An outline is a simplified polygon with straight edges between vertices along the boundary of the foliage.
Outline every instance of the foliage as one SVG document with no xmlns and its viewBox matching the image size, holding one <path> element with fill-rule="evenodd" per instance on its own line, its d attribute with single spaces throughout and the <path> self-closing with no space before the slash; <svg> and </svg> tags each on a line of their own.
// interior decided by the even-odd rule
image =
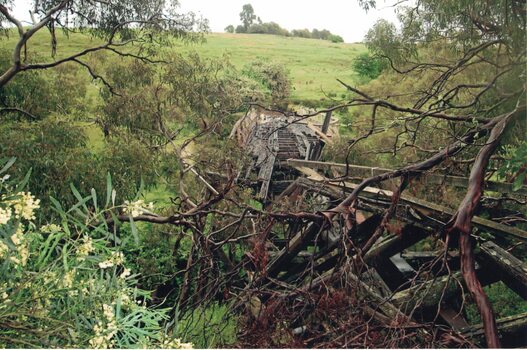
<svg viewBox="0 0 527 350">
<path fill-rule="evenodd" d="M 202 45 L 188 45 L 178 40 L 165 50 L 169 52 L 177 52 L 185 56 L 194 51 L 204 59 L 208 58 L 221 59 L 228 53 L 230 63 L 239 71 L 256 57 L 279 62 L 289 69 L 293 86 L 292 97 L 295 103 L 302 104 L 307 103 L 315 108 L 324 103 L 328 104 L 329 98 L 320 92 L 340 94 L 344 92 L 342 86 L 336 81 L 334 72 L 339 71 L 339 77 L 354 85 L 358 82 L 357 77 L 352 67 L 353 57 L 365 51 L 365 46 L 361 44 L 341 44 L 337 46 L 326 40 L 304 40 L 290 37 L 263 35 L 230 35 L 214 33 L 206 36 L 207 41 Z M 62 38 L 60 31 L 57 35 L 62 44 L 57 55 L 74 53 L 76 48 L 85 47 L 90 38 L 80 34 L 71 34 L 67 40 Z M 96 63 L 93 53 L 87 61 L 99 75 L 105 75 L 104 63 L 117 64 L 118 60 L 113 55 L 100 53 Z M 35 45 L 28 47 L 29 52 L 41 55 L 48 54 L 46 44 L 50 38 L 44 33 L 37 33 L 34 37 Z M 86 98 L 82 103 L 91 113 L 99 102 L 98 84 L 89 84 Z M 0 41 L 0 48 L 15 45 L 14 34 L 5 40 Z M 88 73 L 80 69 L 78 79 L 87 79 Z M 86 81 L 76 80 L 72 82 L 80 85 Z"/>
<path fill-rule="evenodd" d="M 116 189 L 124 198 L 133 196 L 140 187 L 150 188 L 156 184 L 158 179 L 156 172 L 160 162 L 158 156 L 145 146 L 141 141 L 134 138 L 129 135 L 121 135 L 121 137 L 113 138 L 108 139 L 104 149 L 96 158 L 96 163 L 92 163 L 90 166 L 97 165 L 99 174 L 109 173 L 112 177 L 114 186 Z M 95 184 L 99 190 L 103 184 L 103 179 L 99 177 L 98 181 Z M 88 183 L 85 179 L 83 183 Z"/>
<path fill-rule="evenodd" d="M 18 108 L 40 119 L 48 116 L 54 113 L 68 113 L 77 112 L 83 109 L 82 104 L 82 100 L 86 93 L 86 82 L 79 78 L 79 71 L 78 67 L 71 65 L 63 65 L 54 72 L 34 71 L 30 71 L 21 73 L 7 85 L 0 89 L 0 106 L 5 107 Z M 0 72 L 8 69 L 11 59 L 12 53 L 4 49 L 0 49 Z M 22 119 L 32 119 L 22 114 L 11 113 L 4 117 L 9 120 L 15 118 Z"/>
<path fill-rule="evenodd" d="M 105 205 L 97 199 L 95 190 L 90 196 L 83 198 L 74 188 L 74 193 L 80 202 L 67 212 L 57 201 L 53 206 L 62 219 L 58 224 L 50 224 L 39 227 L 33 223 L 34 215 L 40 204 L 29 192 L 23 192 L 24 183 L 12 184 L 5 175 L 10 161 L 0 175 L 4 176 L 0 186 L 0 267 L 0 296 L 2 303 L 0 310 L 0 320 L 2 327 L 0 334 L 0 344 L 5 347 L 25 347 L 126 348 L 139 345 L 143 347 L 188 347 L 178 339 L 172 339 L 164 327 L 168 319 L 168 309 L 147 307 L 148 292 L 137 288 L 136 274 L 130 270 L 119 245 L 109 244 L 114 235 L 105 224 L 105 215 L 115 210 L 111 197 L 113 190 L 109 181 Z M 87 221 L 83 222 L 76 219 L 74 213 L 85 217 Z M 88 223 L 102 220 L 102 224 L 90 227 Z"/>
<path fill-rule="evenodd" d="M 378 57 L 374 57 L 367 53 L 364 53 L 357 56 L 354 60 L 352 65 L 355 72 L 361 76 L 373 79 L 377 78 L 386 67 L 386 61 Z"/>
<path fill-rule="evenodd" d="M 493 305 L 497 318 L 501 318 L 521 314 L 527 312 L 527 302 L 509 288 L 502 282 L 498 282 L 485 287 L 484 289 Z M 471 303 L 466 306 L 465 310 L 467 321 L 471 324 L 481 323 L 481 319 L 479 314 L 475 305 Z"/>
<path fill-rule="evenodd" d="M 229 26 L 225 27 L 224 31 L 227 33 L 234 33 L 235 31 L 235 29 L 233 25 L 227 25 Z"/>
<path fill-rule="evenodd" d="M 527 175 L 527 141 L 524 140 L 517 143 L 517 146 L 507 145 L 504 149 L 503 153 L 506 158 L 504 163 L 498 170 L 498 176 L 505 181 L 513 183 L 513 189 L 516 190 L 522 187 L 526 183 Z"/>
<path fill-rule="evenodd" d="M 220 60 L 203 58 L 195 53 L 184 55 L 167 52 L 166 59 L 167 63 L 155 71 L 150 65 L 139 62 L 121 61 L 104 66 L 115 94 L 107 89 L 102 92 L 104 103 L 99 121 L 106 135 L 122 133 L 123 129 L 137 137 L 151 148 L 152 152 L 170 150 L 164 146 L 178 138 L 187 129 L 195 132 L 209 129 L 218 130 L 224 118 L 238 111 L 243 104 L 259 98 L 254 84 L 251 85 L 239 75 L 226 57 Z"/>
<path fill-rule="evenodd" d="M 64 1 L 62 5 L 55 1 L 36 1 L 31 1 L 30 7 L 34 16 L 38 19 L 41 15 L 53 10 L 55 6 L 59 5 L 58 10 L 54 11 L 49 27 L 53 36 L 56 27 L 68 31 L 75 32 L 80 31 L 105 40 L 109 39 L 117 34 L 123 40 L 133 40 L 137 43 L 148 44 L 154 44 L 154 36 L 158 40 L 174 36 L 181 37 L 190 36 L 193 29 L 205 29 L 206 23 L 200 22 L 191 14 L 180 14 L 176 12 L 180 2 L 176 0 L 125 0 L 117 2 L 98 1 L 94 2 L 85 0 L 77 1 Z M 7 22 L 6 16 L 0 13 L 0 23 Z M 52 45 L 56 48 L 56 42 Z"/>
<path fill-rule="evenodd" d="M 329 36 L 329 40 L 334 43 L 343 43 L 344 41 L 344 40 L 341 36 L 332 34 L 332 35 Z"/>
<path fill-rule="evenodd" d="M 274 22 L 268 22 L 264 23 L 259 23 L 253 24 L 248 28 L 247 33 L 252 34 L 268 34 L 273 35 L 288 36 L 290 35 L 288 31 L 280 26 L 280 25 Z"/>
<path fill-rule="evenodd" d="M 33 191 L 47 204 L 49 195 L 59 199 L 64 203 L 71 206 L 76 200 L 70 190 L 70 184 L 74 184 L 82 192 L 89 192 L 92 186 L 99 190 L 104 188 L 106 181 L 105 173 L 109 172 L 114 176 L 117 190 L 123 195 L 128 196 L 136 192 L 143 178 L 148 186 L 154 183 L 154 171 L 155 157 L 148 153 L 140 142 L 135 140 L 110 140 L 100 155 L 95 154 L 88 148 L 84 129 L 74 124 L 69 119 L 51 117 L 41 121 L 34 122 L 4 123 L 0 128 L 0 151 L 3 156 L 17 157 L 18 161 L 12 169 L 12 175 L 20 180 L 30 169 L 39 176 L 34 176 L 29 180 L 29 184 Z"/>
<path fill-rule="evenodd" d="M 245 67 L 244 74 L 261 83 L 267 90 L 270 95 L 271 105 L 275 107 L 280 107 L 284 109 L 287 107 L 288 102 L 291 92 L 291 83 L 289 78 L 289 74 L 282 65 L 272 62 L 265 62 L 260 59 L 255 61 L 251 64 Z"/>
<path fill-rule="evenodd" d="M 253 23 L 256 18 L 256 16 L 254 12 L 254 10 L 251 4 L 244 4 L 242 8 L 242 12 L 240 12 L 240 19 L 242 23 L 244 31 L 245 32 L 247 32 L 249 28 Z"/>
</svg>

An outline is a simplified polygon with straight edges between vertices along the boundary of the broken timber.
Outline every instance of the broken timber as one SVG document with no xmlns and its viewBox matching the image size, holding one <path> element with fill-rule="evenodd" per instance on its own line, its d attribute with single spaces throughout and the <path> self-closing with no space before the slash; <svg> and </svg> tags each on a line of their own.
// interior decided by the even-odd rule
<svg viewBox="0 0 527 350">
<path fill-rule="evenodd" d="M 390 172 L 392 171 L 392 169 L 346 164 L 292 159 L 287 162 L 292 166 L 300 166 L 315 169 L 336 169 L 342 171 L 348 170 L 352 176 L 363 177 L 374 176 Z M 426 182 L 433 184 L 446 184 L 455 187 L 466 188 L 468 185 L 468 178 L 464 177 L 438 174 L 432 173 L 423 173 L 423 175 L 426 179 Z M 494 181 L 485 181 L 485 189 L 496 192 L 503 193 L 514 193 L 527 196 L 527 186 L 523 186 L 514 192 L 513 185 L 514 184 Z"/>
<path fill-rule="evenodd" d="M 449 218 L 454 214 L 454 210 L 446 207 L 409 196 L 403 195 L 400 200 L 400 205 L 408 204 L 418 211 L 422 211 L 421 215 L 423 218 L 432 214 L 442 216 Z M 478 227 L 500 235 L 509 235 L 520 239 L 527 240 L 527 232 L 517 228 L 497 223 L 493 221 L 476 216 L 473 219 L 473 224 Z M 341 181 L 333 181 L 323 178 L 320 174 L 314 175 L 312 169 L 301 167 L 297 167 L 297 169 L 307 175 L 309 180 L 320 183 L 329 188 L 346 193 L 350 193 L 357 185 Z M 371 187 L 367 187 L 362 191 L 363 196 L 374 197 L 383 197 L 389 200 L 393 193 L 390 191 Z M 304 171 L 304 169 L 309 169 L 309 171 Z M 419 216 L 419 212 L 415 213 Z"/>
<path fill-rule="evenodd" d="M 406 195 L 401 196 L 392 219 L 401 225 L 395 232 L 385 228 L 384 236 L 363 253 L 360 248 L 374 233 L 383 215 L 390 206 L 393 192 L 389 190 L 370 186 L 359 193 L 354 222 L 336 225 L 323 219 L 299 220 L 291 225 L 288 237 L 270 234 L 269 240 L 273 250 L 269 252 L 270 261 L 253 282 L 255 286 L 262 286 L 269 282 L 287 285 L 299 291 L 306 291 L 318 286 L 336 284 L 345 279 L 347 284 L 354 285 L 358 295 L 368 302 L 372 317 L 388 321 L 401 317 L 412 323 L 433 322 L 437 319 L 456 333 L 480 341 L 483 334 L 481 325 L 470 326 L 460 310 L 466 298 L 464 283 L 459 270 L 459 251 L 407 252 L 414 245 L 443 231 L 455 210 Z M 331 170 L 335 177 L 346 171 L 346 179 L 353 177 L 362 178 L 387 173 L 389 169 L 317 161 L 325 144 L 332 142 L 326 132 L 332 115 L 327 116 L 321 128 L 288 115 L 253 107 L 236 125 L 231 136 L 252 155 L 253 163 L 245 172 L 249 176 L 257 174 L 259 198 L 268 203 L 269 199 L 279 202 L 288 197 L 296 198 L 299 193 L 308 193 L 311 198 L 321 198 L 328 211 L 358 187 L 351 182 L 330 180 L 316 170 Z M 483 286 L 502 281 L 522 298 L 527 299 L 527 265 L 494 243 L 478 240 L 476 249 L 477 273 Z M 506 237 L 527 241 L 527 231 L 474 215 L 472 223 L 476 228 Z M 522 314 L 498 320 L 500 335 L 517 334 L 527 328 L 527 315 Z M 428 183 L 449 185 L 460 188 L 467 188 L 468 178 L 426 172 L 420 177 Z M 512 184 L 492 181 L 486 181 L 486 190 L 512 194 Z M 527 195 L 527 187 L 523 186 L 514 195 Z M 429 270 L 423 275 L 420 269 L 425 264 Z M 517 344 L 525 346 L 527 341 L 525 337 Z M 344 261 L 352 262 L 343 272 Z M 360 260 L 358 267 L 353 265 Z"/>
<path fill-rule="evenodd" d="M 287 159 L 318 160 L 325 144 L 331 142 L 330 137 L 316 126 L 295 116 L 258 107 L 252 107 L 245 116 L 235 124 L 230 137 L 235 139 L 241 148 L 245 148 L 253 160 L 251 165 L 244 171 L 246 178 L 256 174 L 260 188 L 257 190 L 258 196 L 264 202 L 274 195 L 279 194 L 291 183 L 295 180 L 298 175 L 297 171 L 287 166 Z M 329 128 L 329 120 L 326 120 L 322 128 Z"/>
</svg>

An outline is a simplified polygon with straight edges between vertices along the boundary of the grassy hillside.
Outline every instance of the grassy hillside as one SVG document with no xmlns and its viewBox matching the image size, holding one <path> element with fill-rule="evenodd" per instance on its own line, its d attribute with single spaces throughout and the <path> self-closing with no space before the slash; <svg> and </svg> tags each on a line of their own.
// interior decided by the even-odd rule
<svg viewBox="0 0 527 350">
<path fill-rule="evenodd" d="M 208 34 L 204 44 L 184 44 L 178 41 L 172 49 L 185 53 L 195 51 L 207 57 L 220 57 L 225 54 L 229 54 L 232 64 L 241 69 L 245 65 L 258 58 L 279 62 L 286 66 L 293 81 L 293 100 L 299 102 L 308 100 L 313 101 L 324 99 L 328 96 L 338 96 L 345 91 L 335 78 L 352 83 L 358 79 L 351 67 L 352 62 L 355 57 L 366 50 L 365 45 L 357 44 L 333 43 L 323 40 L 286 37 L 254 34 Z M 65 56 L 97 44 L 97 40 L 84 35 L 74 35 L 67 38 L 59 34 L 57 58 Z M 50 35 L 45 31 L 41 31 L 30 41 L 29 52 L 34 52 L 47 57 L 50 57 Z M 7 48 L 12 48 L 17 40 L 14 31 L 8 39 L 0 40 L 0 47 Z"/>
<path fill-rule="evenodd" d="M 326 94 L 331 96 L 335 94 L 339 95 L 344 91 L 341 85 L 337 82 L 336 78 L 351 82 L 355 81 L 357 77 L 354 73 L 351 66 L 353 59 L 367 49 L 362 44 L 336 44 L 322 40 L 275 36 L 271 35 L 239 34 L 209 34 L 206 43 L 199 45 L 177 45 L 176 48 L 185 51 L 194 50 L 208 57 L 218 57 L 225 53 L 229 54 L 232 62 L 239 68 L 257 58 L 279 62 L 286 66 L 290 72 L 294 87 L 293 100 L 320 100 Z"/>
</svg>

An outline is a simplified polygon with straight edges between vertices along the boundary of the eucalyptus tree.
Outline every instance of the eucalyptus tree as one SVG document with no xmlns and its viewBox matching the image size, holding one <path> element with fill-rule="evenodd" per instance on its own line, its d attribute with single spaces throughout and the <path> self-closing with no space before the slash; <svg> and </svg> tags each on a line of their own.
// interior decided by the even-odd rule
<svg viewBox="0 0 527 350">
<path fill-rule="evenodd" d="M 351 147 L 375 134 L 392 132 L 393 144 L 388 151 L 394 155 L 408 148 L 421 155 L 421 162 L 404 167 L 389 175 L 403 178 L 401 190 L 420 172 L 441 165 L 447 169 L 461 163 L 470 165 L 470 183 L 465 196 L 457 211 L 445 227 L 446 240 L 459 241 L 463 278 L 481 314 L 488 346 L 496 348 L 500 345 L 492 307 L 476 276 L 471 241 L 472 228 L 471 221 L 482 198 L 484 181 L 490 174 L 487 168 L 493 156 L 500 148 L 500 141 L 514 144 L 513 139 L 524 140 L 526 132 L 525 103 L 526 60 L 525 31 L 527 8 L 524 0 L 498 0 L 490 2 L 483 0 L 424 0 L 416 2 L 400 0 L 397 4 L 400 27 L 381 19 L 366 35 L 365 41 L 371 52 L 388 62 L 393 70 L 401 75 L 400 82 L 418 76 L 419 84 L 399 86 L 385 95 L 378 96 L 347 86 L 356 96 L 347 106 L 363 105 L 371 108 L 370 116 L 371 128 L 351 142 Z M 361 5 L 367 10 L 376 6 L 376 0 L 361 0 Z M 431 138 L 438 134 L 442 135 L 435 149 L 432 149 Z M 352 205 L 360 189 L 345 202 L 343 206 Z M 368 184 L 380 179 L 366 179 L 364 185 Z"/>
<path fill-rule="evenodd" d="M 52 68 L 67 62 L 74 62 L 86 68 L 93 78 L 101 79 L 83 59 L 91 53 L 99 51 L 108 51 L 118 55 L 133 57 L 146 61 L 152 61 L 153 49 L 161 44 L 167 45 L 173 37 L 193 39 L 207 28 L 207 22 L 197 18 L 193 13 L 185 14 L 178 13 L 178 0 L 32 0 L 30 10 L 31 23 L 27 23 L 14 15 L 16 7 L 24 6 L 12 0 L 0 0 L 0 27 L 7 35 L 14 27 L 18 36 L 16 43 L 12 49 L 12 62 L 8 69 L 0 73 L 0 87 L 4 86 L 19 73 L 25 71 Z M 65 55 L 56 56 L 59 45 L 57 30 L 62 30 L 66 35 L 78 33 L 86 34 L 95 39 L 93 45 Z M 27 51 L 31 44 L 31 40 L 39 31 L 49 31 L 51 38 L 51 56 L 49 60 L 33 62 L 28 59 Z"/>
</svg>

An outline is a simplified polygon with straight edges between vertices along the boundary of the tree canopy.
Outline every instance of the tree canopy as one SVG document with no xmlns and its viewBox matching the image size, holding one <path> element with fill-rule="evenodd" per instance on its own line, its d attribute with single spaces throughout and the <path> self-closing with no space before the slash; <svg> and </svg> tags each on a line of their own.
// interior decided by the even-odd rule
<svg viewBox="0 0 527 350">
<path fill-rule="evenodd" d="M 137 58 L 147 60 L 152 53 L 151 48 L 161 42 L 169 44 L 172 37 L 187 38 L 191 39 L 196 37 L 192 33 L 201 32 L 207 28 L 206 21 L 199 20 L 192 14 L 181 14 L 177 12 L 178 1 L 172 0 L 150 0 L 146 1 L 130 0 L 119 1 L 91 0 L 66 0 L 32 1 L 30 14 L 33 22 L 27 28 L 19 19 L 15 18 L 11 10 L 16 4 L 10 0 L 3 0 L 0 4 L 0 25 L 5 29 L 7 24 L 15 27 L 18 34 L 18 41 L 13 49 L 11 66 L 5 71 L 0 73 L 0 88 L 8 82 L 19 72 L 31 70 L 38 70 L 55 67 L 66 62 L 75 62 L 86 67 L 94 76 L 94 74 L 81 59 L 88 54 L 97 51 L 105 50 L 122 55 L 134 56 Z M 67 33 L 81 32 L 103 40 L 102 44 L 84 49 L 71 55 L 56 60 L 31 62 L 25 54 L 31 39 L 37 32 L 48 29 L 51 35 L 51 55 L 55 56 L 59 45 L 56 33 L 59 29 Z M 123 47 L 133 45 L 135 49 L 131 52 L 124 52 Z"/>
</svg>

